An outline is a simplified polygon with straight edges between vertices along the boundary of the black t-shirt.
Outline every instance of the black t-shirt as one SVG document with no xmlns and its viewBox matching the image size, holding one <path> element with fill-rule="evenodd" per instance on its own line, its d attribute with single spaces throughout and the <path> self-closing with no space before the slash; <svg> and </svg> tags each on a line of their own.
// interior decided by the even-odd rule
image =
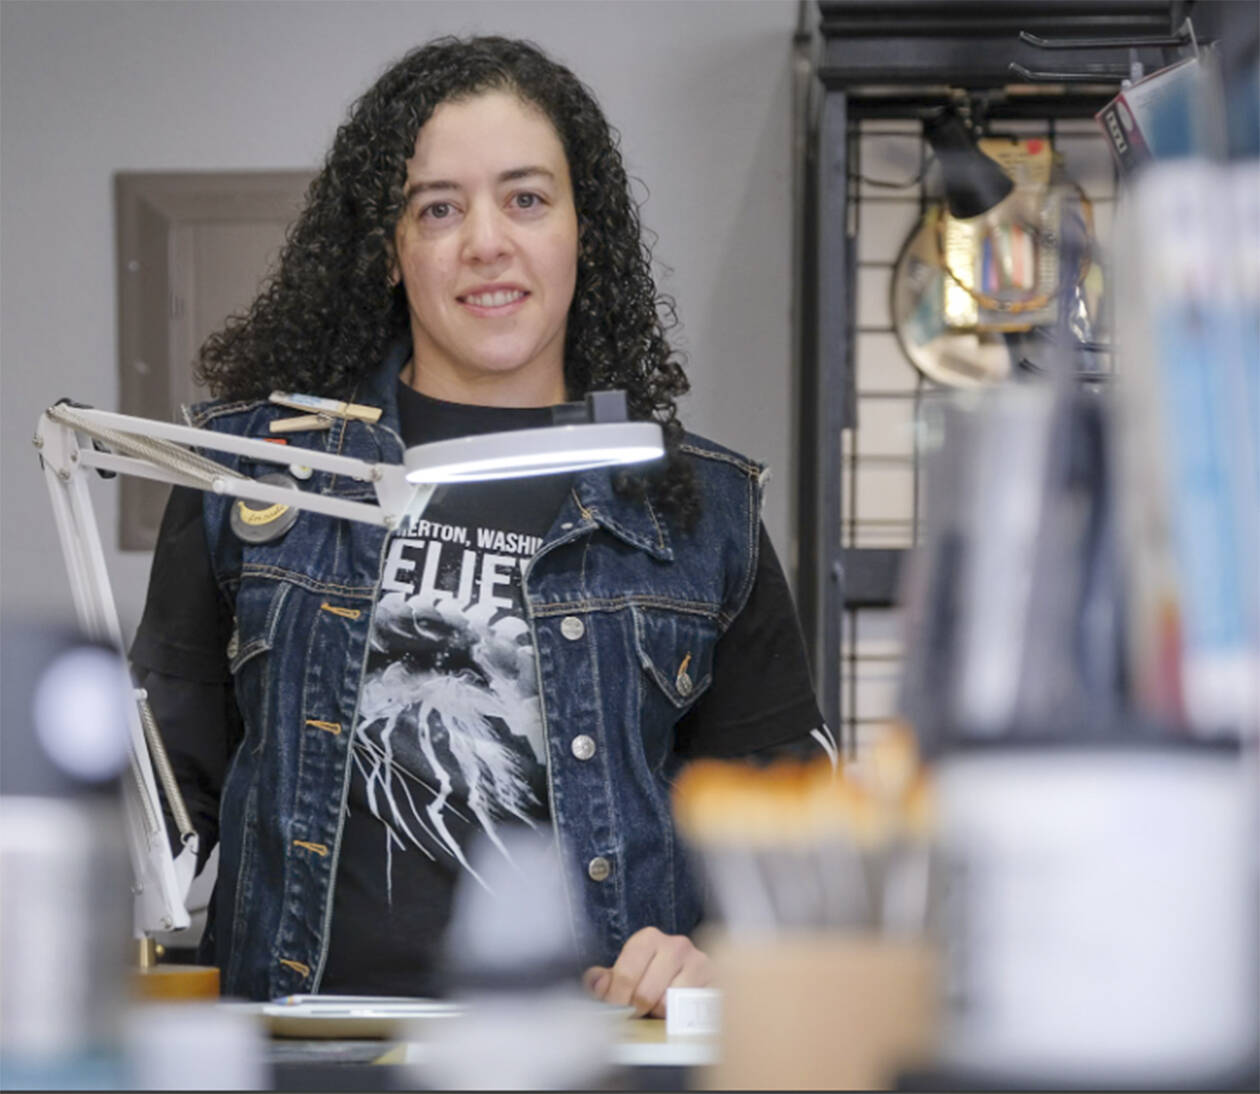
<svg viewBox="0 0 1260 1094">
<path fill-rule="evenodd" d="M 478 832 L 494 837 L 506 824 L 549 824 L 540 705 L 532 644 L 521 601 L 521 570 L 540 544 L 571 486 L 571 474 L 437 488 L 420 518 L 404 522 L 391 538 L 375 609 L 358 719 L 352 738 L 351 783 L 338 866 L 330 941 L 321 990 L 342 993 L 433 995 L 442 991 L 435 972 L 454 887 L 469 867 L 468 846 Z M 206 855 L 217 836 L 217 795 L 240 733 L 225 652 L 233 622 L 210 573 L 198 491 L 176 489 L 167 508 L 154 560 L 146 609 L 131 653 L 162 728 Z M 763 527 L 757 573 L 749 601 L 716 647 L 711 687 L 676 728 L 675 746 L 682 756 L 738 756 L 774 750 L 817 749 L 810 735 L 826 734 L 812 691 L 801 636 L 785 577 Z M 400 429 L 405 445 L 548 424 L 549 409 L 479 407 L 431 400 L 399 384 Z"/>
<path fill-rule="evenodd" d="M 520 570 L 540 545 L 571 486 L 572 474 L 437 487 L 421 514 L 407 517 L 390 538 L 378 593 L 352 746 L 353 767 L 338 868 L 330 942 L 321 989 L 344 994 L 439 995 L 438 960 L 455 887 L 464 873 L 476 876 L 470 861 L 471 843 L 482 832 L 494 840 L 506 824 L 548 824 L 545 755 L 533 644 L 523 608 Z M 399 388 L 400 431 L 406 445 L 550 424 L 550 409 L 495 408 L 445 403 Z"/>
</svg>

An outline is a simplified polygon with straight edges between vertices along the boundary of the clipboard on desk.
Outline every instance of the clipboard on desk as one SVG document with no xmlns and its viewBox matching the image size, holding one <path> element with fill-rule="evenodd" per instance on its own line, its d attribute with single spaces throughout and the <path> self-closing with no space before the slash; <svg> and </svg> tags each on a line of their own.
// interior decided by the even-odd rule
<svg viewBox="0 0 1260 1094">
<path fill-rule="evenodd" d="M 424 998 L 339 995 L 295 995 L 260 1004 L 245 1004 L 261 1016 L 271 1036 L 279 1038 L 322 1039 L 402 1039 L 418 1022 L 458 1017 L 466 1013 L 468 1006 L 459 1002 Z M 633 1016 L 635 1008 L 589 1000 L 589 1006 L 610 1019 L 624 1020 Z"/>
<path fill-rule="evenodd" d="M 461 1004 L 444 1000 L 405 997 L 340 995 L 292 995 L 256 1006 L 272 1037 L 314 1039 L 395 1039 L 404 1026 L 422 1020 L 451 1018 L 463 1013 L 466 1008 Z"/>
</svg>

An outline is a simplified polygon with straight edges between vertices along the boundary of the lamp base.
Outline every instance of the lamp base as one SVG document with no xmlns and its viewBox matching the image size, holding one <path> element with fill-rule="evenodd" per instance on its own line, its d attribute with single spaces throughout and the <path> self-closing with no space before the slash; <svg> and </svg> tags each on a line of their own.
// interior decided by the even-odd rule
<svg viewBox="0 0 1260 1094">
<path fill-rule="evenodd" d="M 131 984 L 133 999 L 149 1002 L 194 999 L 200 1000 L 217 999 L 220 994 L 220 973 L 218 967 L 181 964 L 159 964 L 164 949 L 151 938 L 139 940 L 138 966 L 132 970 Z"/>
</svg>

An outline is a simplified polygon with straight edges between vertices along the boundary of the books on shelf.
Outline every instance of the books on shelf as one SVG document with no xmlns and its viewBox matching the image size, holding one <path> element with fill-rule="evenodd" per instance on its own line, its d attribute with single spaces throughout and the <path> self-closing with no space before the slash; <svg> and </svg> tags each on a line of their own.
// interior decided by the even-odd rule
<svg viewBox="0 0 1260 1094">
<path fill-rule="evenodd" d="M 1127 173 L 1153 160 L 1193 154 L 1196 149 L 1194 123 L 1196 83 L 1199 77 L 1198 58 L 1191 58 L 1155 72 L 1123 89 L 1095 116 L 1115 160 L 1122 172 Z"/>
<path fill-rule="evenodd" d="M 1199 733 L 1255 731 L 1260 712 L 1260 454 L 1260 174 L 1255 161 L 1218 165 L 1199 158 L 1157 165 L 1135 181 L 1121 223 L 1119 296 L 1121 448 L 1121 503 L 1127 577 L 1130 669 L 1139 704 L 1148 713 L 1185 723 Z"/>
</svg>

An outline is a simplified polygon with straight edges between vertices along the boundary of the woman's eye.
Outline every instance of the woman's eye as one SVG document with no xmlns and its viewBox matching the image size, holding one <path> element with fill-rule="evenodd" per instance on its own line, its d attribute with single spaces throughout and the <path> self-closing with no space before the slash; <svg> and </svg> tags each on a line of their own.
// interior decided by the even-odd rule
<svg viewBox="0 0 1260 1094">
<path fill-rule="evenodd" d="M 523 209 L 531 209 L 536 207 L 541 204 L 541 199 L 540 195 L 530 192 L 523 192 L 514 195 L 512 200 L 514 205 L 518 208 Z"/>
<path fill-rule="evenodd" d="M 425 207 L 421 212 L 421 217 L 425 218 L 438 220 L 447 218 L 452 214 L 453 210 L 451 203 L 447 202 L 435 202 Z"/>
</svg>

